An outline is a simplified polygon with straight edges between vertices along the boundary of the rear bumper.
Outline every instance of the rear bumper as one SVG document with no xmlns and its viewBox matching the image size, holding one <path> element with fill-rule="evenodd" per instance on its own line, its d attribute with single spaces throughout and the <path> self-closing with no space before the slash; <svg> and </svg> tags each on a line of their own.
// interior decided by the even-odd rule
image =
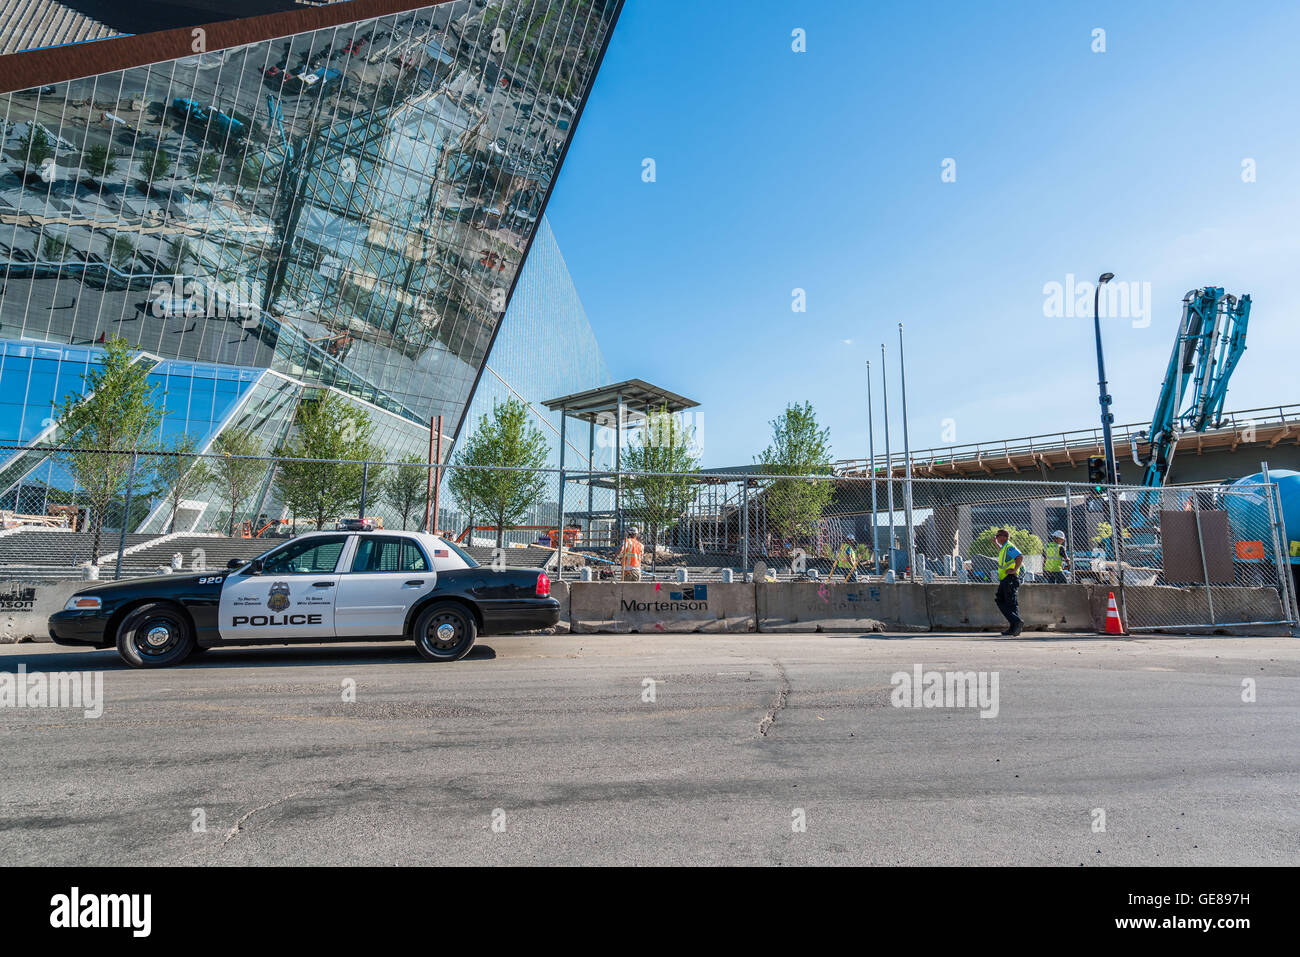
<svg viewBox="0 0 1300 957">
<path fill-rule="evenodd" d="M 495 635 L 549 628 L 557 624 L 560 618 L 560 603 L 555 598 L 537 598 L 512 601 L 486 602 L 481 605 L 485 633 Z"/>
<path fill-rule="evenodd" d="M 114 642 L 106 635 L 108 619 L 101 611 L 71 610 L 62 610 L 50 616 L 47 623 L 50 637 L 57 644 L 69 646 L 79 646 L 108 647 Z"/>
</svg>

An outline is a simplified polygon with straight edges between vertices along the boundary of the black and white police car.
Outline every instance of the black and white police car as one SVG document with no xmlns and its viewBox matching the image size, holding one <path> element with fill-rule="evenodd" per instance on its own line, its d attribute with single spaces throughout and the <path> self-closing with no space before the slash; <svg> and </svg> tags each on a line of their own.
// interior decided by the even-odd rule
<svg viewBox="0 0 1300 957">
<path fill-rule="evenodd" d="M 436 535 L 406 532 L 334 531 L 302 534 L 248 562 L 233 560 L 224 572 L 161 576 L 95 585 L 77 592 L 49 620 L 49 633 L 57 644 L 117 649 L 125 662 L 137 667 L 162 667 L 180 663 L 195 653 L 213 647 L 324 642 L 413 640 L 420 655 L 429 661 L 455 661 L 470 652 L 478 634 L 497 634 L 550 627 L 559 620 L 559 603 L 550 596 L 550 581 L 544 570 L 481 566 L 457 545 Z"/>
</svg>

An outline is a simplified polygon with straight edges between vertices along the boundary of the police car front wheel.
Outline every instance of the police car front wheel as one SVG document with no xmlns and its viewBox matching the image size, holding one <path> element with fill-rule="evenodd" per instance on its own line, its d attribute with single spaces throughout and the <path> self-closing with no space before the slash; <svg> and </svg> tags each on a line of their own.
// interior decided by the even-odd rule
<svg viewBox="0 0 1300 957">
<path fill-rule="evenodd" d="M 135 609 L 122 622 L 117 633 L 117 650 L 125 662 L 134 667 L 165 667 L 184 661 L 194 648 L 193 630 L 187 616 L 177 607 L 164 603 L 150 603 Z"/>
<path fill-rule="evenodd" d="M 476 638 L 476 625 L 473 615 L 460 605 L 452 603 L 438 603 L 426 609 L 419 616 L 414 627 L 414 639 L 417 650 L 424 659 L 432 661 L 453 661 L 464 657 L 472 648 Z"/>
</svg>

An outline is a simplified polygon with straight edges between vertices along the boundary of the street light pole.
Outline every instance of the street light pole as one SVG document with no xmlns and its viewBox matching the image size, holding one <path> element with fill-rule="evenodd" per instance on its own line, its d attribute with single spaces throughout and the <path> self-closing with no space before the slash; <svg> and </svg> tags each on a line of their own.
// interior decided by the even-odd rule
<svg viewBox="0 0 1300 957">
<path fill-rule="evenodd" d="M 1107 483 L 1113 485 L 1118 483 L 1119 477 L 1114 452 L 1111 429 L 1113 415 L 1109 409 L 1112 398 L 1108 392 L 1104 363 L 1099 316 L 1099 296 L 1101 287 L 1115 277 L 1113 273 L 1105 272 L 1098 278 L 1094 293 L 1094 326 L 1099 382 L 1099 397 L 1107 473 Z"/>
<path fill-rule="evenodd" d="M 870 463 L 869 467 L 871 496 L 872 528 L 872 551 L 875 574 L 880 575 L 880 562 L 878 534 L 878 514 L 876 476 L 874 448 L 874 429 L 872 407 L 870 365 L 869 359 L 866 363 L 866 372 L 868 419 L 869 451 Z"/>
</svg>

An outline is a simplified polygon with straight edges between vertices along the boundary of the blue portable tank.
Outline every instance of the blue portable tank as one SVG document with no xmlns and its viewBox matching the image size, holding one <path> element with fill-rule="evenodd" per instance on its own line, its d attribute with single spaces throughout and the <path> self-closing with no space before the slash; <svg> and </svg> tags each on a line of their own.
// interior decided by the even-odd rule
<svg viewBox="0 0 1300 957">
<path fill-rule="evenodd" d="M 1267 543 L 1270 539 L 1268 506 L 1261 488 L 1249 489 L 1251 485 L 1260 486 L 1264 481 L 1263 473 L 1255 473 L 1230 484 L 1235 493 L 1226 497 L 1226 506 L 1234 533 L 1240 538 L 1263 538 Z M 1269 474 L 1269 479 L 1277 484 L 1282 507 L 1282 518 L 1285 536 L 1283 546 L 1293 566 L 1300 566 L 1300 472 L 1284 469 L 1272 469 Z"/>
</svg>

